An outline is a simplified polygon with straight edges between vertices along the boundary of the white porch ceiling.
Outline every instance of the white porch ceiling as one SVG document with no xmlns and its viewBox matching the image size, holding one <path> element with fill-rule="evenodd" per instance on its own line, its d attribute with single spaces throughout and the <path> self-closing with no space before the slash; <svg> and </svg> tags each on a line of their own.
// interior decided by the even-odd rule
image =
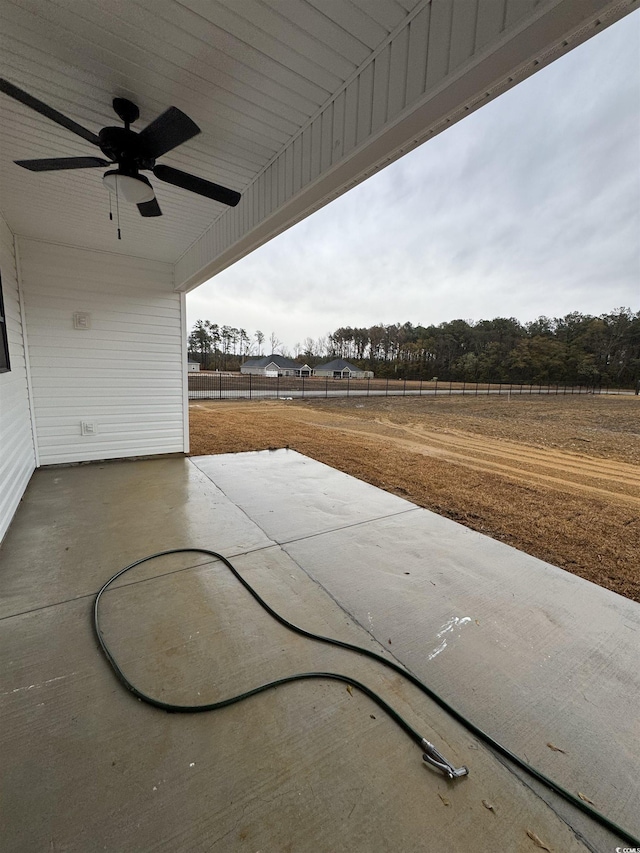
<svg viewBox="0 0 640 853">
<path fill-rule="evenodd" d="M 194 119 L 203 132 L 160 161 L 244 193 L 238 208 L 232 209 L 152 179 L 164 217 L 142 219 L 135 208 L 120 204 L 122 240 L 118 242 L 100 169 L 34 174 L 14 165 L 13 160 L 59 156 L 101 155 L 97 148 L 0 93 L 0 211 L 14 233 L 39 239 L 174 262 L 177 287 L 189 290 L 372 173 L 637 7 L 637 0 L 303 0 L 110 0 L 0 0 L 0 75 L 96 133 L 101 127 L 120 123 L 110 107 L 113 96 L 128 97 L 140 106 L 139 130 L 172 104 Z"/>
</svg>

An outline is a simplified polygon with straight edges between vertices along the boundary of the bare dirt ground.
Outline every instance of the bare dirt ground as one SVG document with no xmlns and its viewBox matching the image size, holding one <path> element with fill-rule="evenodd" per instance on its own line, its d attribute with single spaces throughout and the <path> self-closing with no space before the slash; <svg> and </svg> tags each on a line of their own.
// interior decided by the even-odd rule
<svg viewBox="0 0 640 853">
<path fill-rule="evenodd" d="M 194 455 L 289 447 L 558 566 L 640 602 L 640 398 L 598 395 L 592 396 L 525 397 L 357 398 L 327 400 L 195 402 L 190 408 L 191 451 Z"/>
</svg>

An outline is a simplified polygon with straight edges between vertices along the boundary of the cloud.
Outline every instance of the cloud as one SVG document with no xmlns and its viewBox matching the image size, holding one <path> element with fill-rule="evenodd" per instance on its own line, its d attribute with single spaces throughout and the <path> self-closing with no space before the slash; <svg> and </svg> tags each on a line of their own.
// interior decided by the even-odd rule
<svg viewBox="0 0 640 853">
<path fill-rule="evenodd" d="M 640 144 L 640 76 L 637 69 L 637 46 L 640 35 L 640 12 L 635 12 L 265 245 L 188 296 L 189 322 L 201 318 L 270 334 L 273 330 L 289 347 L 309 336 L 316 338 L 343 325 L 366 326 L 379 322 L 437 323 L 458 317 L 478 320 L 511 315 L 525 322 L 541 314 L 560 317 L 571 311 L 598 314 L 626 304 L 638 311 L 640 284 L 640 174 L 637 157 Z"/>
</svg>

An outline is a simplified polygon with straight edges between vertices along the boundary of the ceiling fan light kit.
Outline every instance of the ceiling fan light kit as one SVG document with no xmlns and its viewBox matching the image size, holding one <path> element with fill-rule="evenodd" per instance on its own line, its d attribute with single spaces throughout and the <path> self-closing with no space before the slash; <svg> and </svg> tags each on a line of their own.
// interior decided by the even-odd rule
<svg viewBox="0 0 640 853">
<path fill-rule="evenodd" d="M 152 201 L 155 197 L 153 189 L 149 181 L 142 175 L 134 176 L 127 175 L 117 170 L 112 170 L 105 173 L 103 177 L 103 182 L 111 194 L 115 195 L 129 203 L 138 204 Z"/>
<path fill-rule="evenodd" d="M 199 127 L 184 113 L 176 107 L 170 107 L 139 133 L 129 128 L 139 117 L 139 108 L 132 102 L 123 98 L 113 99 L 113 109 L 123 122 L 125 127 L 105 127 L 97 135 L 0 77 L 0 91 L 98 147 L 107 159 L 92 156 L 14 161 L 21 167 L 36 172 L 117 166 L 104 174 L 103 183 L 115 197 L 136 205 L 141 216 L 154 217 L 162 215 L 151 182 L 138 172 L 142 170 L 151 171 L 157 179 L 196 194 L 230 206 L 237 206 L 241 197 L 240 193 L 204 179 L 165 165 L 156 165 L 156 159 L 181 145 L 201 132 Z"/>
</svg>

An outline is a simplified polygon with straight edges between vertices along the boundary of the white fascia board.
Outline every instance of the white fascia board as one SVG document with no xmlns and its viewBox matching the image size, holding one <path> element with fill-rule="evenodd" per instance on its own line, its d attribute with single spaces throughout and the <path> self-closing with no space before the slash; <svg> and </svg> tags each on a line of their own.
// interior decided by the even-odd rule
<svg viewBox="0 0 640 853">
<path fill-rule="evenodd" d="M 197 364 L 199 371 L 200 365 L 196 362 L 190 362 L 188 359 L 188 343 L 186 313 L 186 294 L 180 293 L 180 315 L 182 346 L 182 388 L 183 394 L 182 399 L 183 421 L 183 450 L 186 455 L 189 452 L 190 446 L 189 413 L 189 401 L 188 380 L 189 364 Z"/>
<path fill-rule="evenodd" d="M 606 2 L 599 0 L 548 0 L 526 15 L 433 85 L 427 85 L 409 103 L 410 83 L 408 70 L 403 81 L 404 96 L 395 100 L 406 105 L 393 113 L 387 99 L 387 121 L 350 146 L 346 125 L 364 110 L 369 110 L 367 121 L 374 126 L 377 91 L 389 93 L 392 72 L 390 59 L 386 62 L 387 77 L 371 68 L 386 52 L 410 48 L 408 28 L 416 19 L 415 13 L 376 50 L 354 77 L 322 109 L 247 188 L 238 206 L 227 211 L 194 242 L 175 265 L 176 290 L 190 291 L 385 166 L 443 130 L 638 7 L 637 0 Z M 435 17 L 421 56 L 412 56 L 411 68 L 429 63 L 427 45 L 439 44 Z M 431 14 L 429 3 L 416 6 L 417 13 Z M 453 42 L 449 44 L 449 55 L 458 48 Z"/>
</svg>

